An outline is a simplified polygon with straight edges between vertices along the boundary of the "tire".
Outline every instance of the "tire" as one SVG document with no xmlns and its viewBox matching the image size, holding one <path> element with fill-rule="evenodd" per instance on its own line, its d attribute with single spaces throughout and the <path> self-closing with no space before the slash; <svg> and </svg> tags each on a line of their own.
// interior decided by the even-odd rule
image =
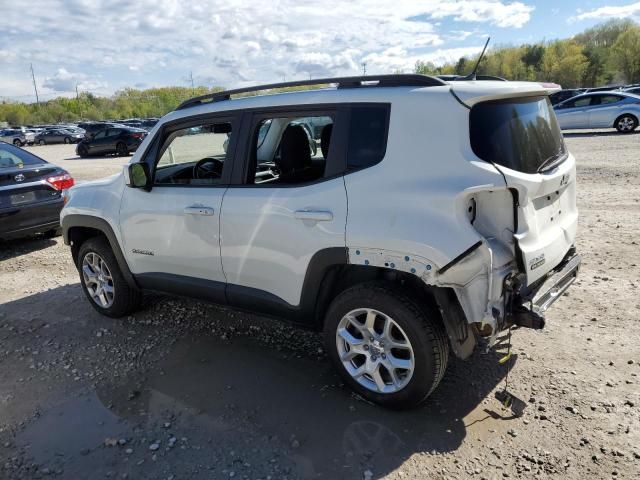
<svg viewBox="0 0 640 480">
<path fill-rule="evenodd" d="M 46 144 L 45 140 L 42 139 L 38 141 L 39 145 L 44 146 Z"/>
<path fill-rule="evenodd" d="M 21 147 L 22 146 L 22 142 L 18 139 L 14 139 L 13 144 L 13 145 L 17 147 Z"/>
<path fill-rule="evenodd" d="M 614 126 L 618 132 L 623 133 L 630 133 L 634 131 L 638 126 L 638 119 L 634 116 L 630 114 L 624 114 L 618 117 L 614 123 Z"/>
<path fill-rule="evenodd" d="M 44 232 L 43 233 L 44 238 L 51 239 L 62 235 L 62 229 L 60 228 L 53 228 L 55 229 L 48 230 Z"/>
<path fill-rule="evenodd" d="M 127 156 L 129 152 L 127 146 L 123 142 L 119 142 L 116 146 L 116 152 L 117 156 Z"/>
<path fill-rule="evenodd" d="M 79 146 L 77 151 L 78 155 L 82 158 L 86 158 L 88 156 L 88 152 L 87 148 L 83 145 L 81 146 Z"/>
<path fill-rule="evenodd" d="M 92 306 L 103 315 L 114 318 L 118 318 L 129 314 L 138 309 L 141 303 L 142 296 L 139 290 L 131 287 L 124 278 L 111 248 L 106 238 L 100 236 L 89 239 L 80 246 L 77 263 L 81 284 L 84 292 Z M 102 284 L 111 289 L 111 296 L 106 290 L 102 290 L 102 296 L 106 300 L 103 304 L 96 294 L 99 290 L 97 284 L 89 279 L 93 277 L 98 280 L 98 271 L 102 276 Z M 87 261 L 89 269 L 84 271 Z M 86 275 L 94 271 L 96 275 Z M 96 261 L 98 259 L 102 262 Z"/>
<path fill-rule="evenodd" d="M 71 139 L 69 137 L 65 137 L 64 139 L 64 143 L 66 144 L 70 144 L 71 143 Z"/>
<path fill-rule="evenodd" d="M 327 352 L 345 382 L 357 393 L 366 399 L 382 406 L 397 409 L 411 408 L 420 404 L 433 392 L 445 373 L 449 354 L 449 344 L 438 314 L 433 309 L 418 303 L 401 291 L 394 285 L 381 282 L 373 282 L 357 285 L 346 290 L 336 297 L 329 307 L 325 321 L 324 333 Z M 374 333 L 367 339 L 353 323 L 344 319 L 353 318 L 367 332 L 366 322 L 369 309 L 374 311 Z M 393 334 L 386 337 L 382 335 L 383 329 L 389 320 L 396 324 L 389 330 Z M 377 382 L 373 374 L 361 373 L 368 365 L 377 370 Z M 393 375 L 386 365 L 412 365 L 412 369 L 395 367 Z M 347 333 L 356 344 L 362 339 L 362 343 L 352 348 L 344 338 Z M 401 345 L 399 350 L 388 345 Z M 380 378 L 384 387 L 380 388 Z"/>
</svg>

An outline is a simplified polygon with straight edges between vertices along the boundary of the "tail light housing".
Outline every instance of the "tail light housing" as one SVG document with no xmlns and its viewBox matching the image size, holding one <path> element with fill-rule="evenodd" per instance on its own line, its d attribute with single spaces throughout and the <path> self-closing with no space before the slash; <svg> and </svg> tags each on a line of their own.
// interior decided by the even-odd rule
<svg viewBox="0 0 640 480">
<path fill-rule="evenodd" d="M 59 191 L 68 189 L 72 187 L 75 183 L 73 177 L 67 173 L 55 176 L 48 177 L 46 180 L 54 189 Z"/>
<path fill-rule="evenodd" d="M 130 134 L 132 137 L 138 139 L 143 139 L 146 134 L 144 133 L 136 133 L 138 132 Z"/>
</svg>

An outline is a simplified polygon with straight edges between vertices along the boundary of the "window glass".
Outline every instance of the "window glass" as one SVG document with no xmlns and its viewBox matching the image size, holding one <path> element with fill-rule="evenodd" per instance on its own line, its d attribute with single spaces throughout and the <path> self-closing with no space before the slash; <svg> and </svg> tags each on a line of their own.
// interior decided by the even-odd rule
<svg viewBox="0 0 640 480">
<path fill-rule="evenodd" d="M 590 105 L 591 101 L 592 101 L 592 97 L 584 97 L 578 99 L 574 101 L 572 107 L 582 107 Z"/>
<path fill-rule="evenodd" d="M 108 137 L 120 135 L 121 131 L 120 129 L 116 129 L 110 128 L 109 130 L 108 128 L 106 135 Z"/>
<path fill-rule="evenodd" d="M 319 115 L 308 117 L 297 117 L 291 116 L 265 119 L 259 122 L 255 130 L 252 154 L 248 177 L 248 183 L 257 185 L 264 184 L 270 185 L 277 184 L 302 184 L 315 181 L 323 177 L 328 156 L 334 120 L 331 115 Z"/>
<path fill-rule="evenodd" d="M 105 137 L 106 135 L 106 130 L 103 130 L 94 135 L 94 139 L 100 139 Z"/>
<path fill-rule="evenodd" d="M 388 108 L 385 106 L 357 106 L 352 108 L 348 144 L 348 168 L 355 169 L 365 168 L 379 163 L 384 157 L 386 150 L 387 138 Z"/>
<path fill-rule="evenodd" d="M 8 144 L 6 145 L 0 145 L 0 169 L 3 168 L 20 167 L 24 165 L 40 165 L 46 163 L 46 162 L 26 151 Z"/>
<path fill-rule="evenodd" d="M 155 182 L 161 184 L 203 185 L 218 184 L 222 183 L 222 174 L 232 133 L 231 123 L 225 123 L 207 124 L 181 129 L 172 133 L 165 142 L 160 159 L 157 164 Z"/>
<path fill-rule="evenodd" d="M 481 159 L 525 173 L 535 173 L 563 160 L 566 156 L 565 144 L 548 97 L 529 97 L 527 98 L 483 102 L 472 107 L 470 115 L 470 138 L 473 151 Z"/>
<path fill-rule="evenodd" d="M 615 103 L 621 100 L 621 97 L 614 95 L 603 95 L 601 96 L 600 97 L 600 104 L 603 105 L 608 104 Z"/>
</svg>

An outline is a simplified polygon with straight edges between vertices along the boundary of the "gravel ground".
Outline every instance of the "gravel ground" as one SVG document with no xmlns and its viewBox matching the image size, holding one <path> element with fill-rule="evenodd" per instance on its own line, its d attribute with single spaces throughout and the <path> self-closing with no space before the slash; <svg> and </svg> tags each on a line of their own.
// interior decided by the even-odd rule
<svg viewBox="0 0 640 480">
<path fill-rule="evenodd" d="M 578 247 L 584 258 L 580 279 L 549 312 L 547 327 L 543 332 L 519 331 L 514 334 L 509 389 L 527 404 L 522 416 L 515 416 L 496 401 L 493 394 L 504 386 L 506 367 L 497 364 L 495 355 L 478 353 L 466 362 L 452 361 L 445 379 L 423 408 L 406 412 L 392 412 L 367 404 L 351 394 L 328 365 L 318 335 L 266 319 L 195 302 L 150 296 L 145 310 L 119 322 L 97 315 L 85 300 L 67 249 L 60 238 L 24 240 L 0 244 L 0 478 L 307 479 L 365 479 L 638 478 L 640 467 L 640 329 L 638 245 L 640 238 L 640 134 L 620 135 L 608 132 L 567 133 L 567 143 L 578 160 L 579 204 L 581 214 Z M 33 147 L 34 152 L 68 169 L 80 181 L 118 172 L 126 158 L 75 160 L 71 146 Z"/>
</svg>

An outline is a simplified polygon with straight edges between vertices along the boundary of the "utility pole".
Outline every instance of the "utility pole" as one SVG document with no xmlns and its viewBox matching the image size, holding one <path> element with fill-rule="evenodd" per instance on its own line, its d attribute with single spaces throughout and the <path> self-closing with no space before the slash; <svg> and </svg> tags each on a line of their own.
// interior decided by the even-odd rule
<svg viewBox="0 0 640 480">
<path fill-rule="evenodd" d="M 366 76 L 366 62 L 363 62 L 362 65 L 363 72 L 363 76 Z"/>
<path fill-rule="evenodd" d="M 192 90 L 192 96 L 195 96 L 195 92 L 194 81 L 192 73 L 192 71 L 190 71 L 190 79 Z"/>
<path fill-rule="evenodd" d="M 36 82 L 33 67 L 32 63 L 30 66 L 32 75 L 32 77 L 34 88 L 36 99 L 36 101 L 39 107 L 39 99 Z"/>
<path fill-rule="evenodd" d="M 78 89 L 78 85 L 76 82 L 76 88 L 75 86 L 76 93 L 76 97 L 79 113 L 80 118 L 82 121 L 82 107 L 80 102 Z"/>
</svg>

